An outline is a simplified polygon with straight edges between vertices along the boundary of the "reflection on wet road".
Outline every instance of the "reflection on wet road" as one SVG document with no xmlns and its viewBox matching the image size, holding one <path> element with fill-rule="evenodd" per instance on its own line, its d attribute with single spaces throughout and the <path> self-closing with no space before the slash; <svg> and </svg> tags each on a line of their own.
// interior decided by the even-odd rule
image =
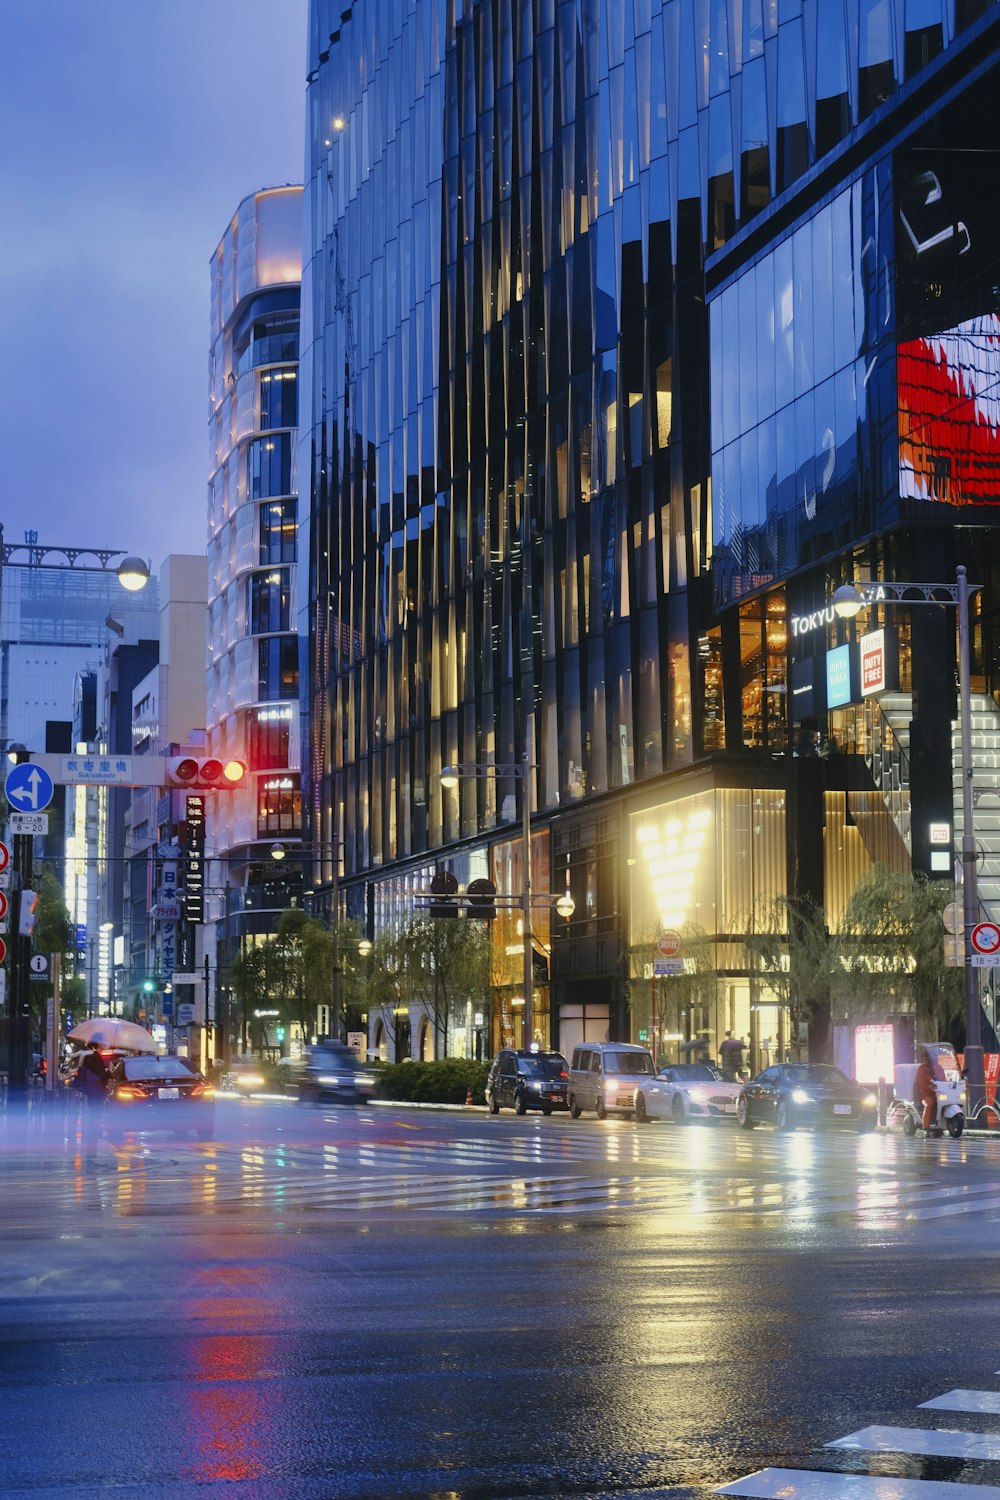
<svg viewBox="0 0 1000 1500">
<path fill-rule="evenodd" d="M 778 1215 L 799 1228 L 818 1218 L 846 1215 L 868 1230 L 930 1219 L 1000 1212 L 1000 1140 L 910 1141 L 901 1135 L 744 1134 L 734 1128 L 640 1129 L 627 1122 L 591 1123 L 555 1119 L 528 1121 L 384 1110 L 318 1110 L 234 1101 L 219 1108 L 217 1140 L 205 1144 L 166 1137 L 130 1137 L 117 1149 L 102 1141 L 96 1161 L 103 1205 L 122 1215 L 243 1211 L 484 1214 L 668 1214 L 675 1229 L 709 1215 Z M 54 1178 L 49 1191 L 78 1198 L 88 1166 L 70 1128 L 62 1140 L 56 1126 L 45 1141 L 23 1140 L 24 1167 L 40 1158 Z"/>
<path fill-rule="evenodd" d="M 809 1471 L 878 1472 L 899 1483 L 951 1463 L 946 1477 L 995 1484 L 1000 1462 L 901 1445 L 918 1403 L 952 1392 L 946 1426 L 981 1433 L 992 1408 L 968 1394 L 991 1390 L 1000 1143 L 714 1130 L 380 1108 L 323 1110 L 231 1100 L 219 1104 L 215 1142 L 153 1137 L 101 1144 L 92 1165 L 74 1125 L 57 1115 L 2 1122 L 0 1176 L 5 1231 L 0 1266 L 0 1495 L 190 1496 L 212 1483 L 252 1500 L 373 1500 L 377 1497 L 631 1496 L 707 1492 L 757 1471 L 809 1494 Z M 879 1434 L 880 1451 L 823 1446 L 844 1434 Z"/>
</svg>

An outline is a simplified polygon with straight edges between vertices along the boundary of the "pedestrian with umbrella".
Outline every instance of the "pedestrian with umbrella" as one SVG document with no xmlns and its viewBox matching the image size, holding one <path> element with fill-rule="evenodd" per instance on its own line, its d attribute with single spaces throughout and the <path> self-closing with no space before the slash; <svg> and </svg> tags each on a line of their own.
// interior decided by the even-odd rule
<svg viewBox="0 0 1000 1500">
<path fill-rule="evenodd" d="M 719 1049 L 720 1067 L 735 1077 L 739 1077 L 743 1067 L 743 1058 L 745 1047 L 744 1041 L 733 1037 L 731 1030 L 727 1030 Z"/>
<path fill-rule="evenodd" d="M 81 1023 L 68 1033 L 68 1039 L 82 1043 L 89 1048 L 81 1060 L 74 1082 L 81 1101 L 81 1127 L 85 1156 L 90 1165 L 96 1164 L 98 1146 L 107 1104 L 111 1060 L 125 1052 L 155 1054 L 156 1045 L 149 1033 L 136 1024 L 123 1020 L 99 1017 Z"/>
</svg>

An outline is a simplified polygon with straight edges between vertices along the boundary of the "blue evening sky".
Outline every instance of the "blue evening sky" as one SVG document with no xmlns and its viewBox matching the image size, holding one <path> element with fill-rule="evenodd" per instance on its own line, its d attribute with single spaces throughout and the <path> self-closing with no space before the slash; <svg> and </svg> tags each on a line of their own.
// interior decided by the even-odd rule
<svg viewBox="0 0 1000 1500">
<path fill-rule="evenodd" d="M 209 260 L 240 199 L 260 186 L 303 180 L 306 0 L 0 0 L 0 285 L 5 353 L 0 391 L 0 515 L 8 541 L 21 541 L 25 527 L 37 528 L 40 543 L 124 547 L 159 565 L 168 551 L 203 552 L 206 528 Z"/>
</svg>

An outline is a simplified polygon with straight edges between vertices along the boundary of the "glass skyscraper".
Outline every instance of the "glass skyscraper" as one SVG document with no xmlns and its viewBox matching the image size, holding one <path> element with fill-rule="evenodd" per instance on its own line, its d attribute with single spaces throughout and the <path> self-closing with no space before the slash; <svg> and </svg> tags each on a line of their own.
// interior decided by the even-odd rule
<svg viewBox="0 0 1000 1500">
<path fill-rule="evenodd" d="M 732 1028 L 751 1036 L 755 1062 L 788 1042 L 782 1017 L 762 1033 L 753 975 L 738 939 L 759 893 L 841 895 L 879 851 L 923 857 L 881 802 L 860 830 L 849 798 L 881 793 L 861 694 L 827 708 L 826 662 L 800 642 L 794 622 L 822 611 L 828 579 L 955 558 L 957 506 L 989 528 L 997 427 L 990 396 L 994 308 L 957 291 L 965 264 L 986 293 L 985 228 L 963 189 L 989 168 L 972 157 L 997 75 L 998 5 L 967 0 L 464 0 L 313 0 L 310 17 L 301 469 L 309 481 L 310 726 L 305 760 L 309 841 L 327 850 L 315 873 L 329 887 L 335 850 L 344 905 L 378 923 L 394 919 L 437 867 L 521 889 L 520 796 L 531 796 L 534 864 L 543 888 L 572 890 L 574 919 L 538 922 L 536 1030 L 565 1051 L 581 1036 L 670 1036 L 678 1047 Z M 911 789 L 922 827 L 934 811 L 947 705 L 926 700 L 951 646 L 932 621 L 911 676 L 912 631 L 902 624 L 902 684 L 930 772 Z M 663 928 L 683 933 L 688 978 L 657 996 L 651 950 Z M 842 743 L 862 785 L 800 767 L 793 744 Z M 441 789 L 442 766 L 517 762 L 529 750 L 531 781 L 479 778 Z M 961 431 L 930 440 L 931 422 L 948 420 L 973 350 L 981 404 L 962 412 Z M 823 619 L 808 646 L 858 649 L 846 628 Z M 493 1041 L 519 1038 L 504 983 Z"/>
</svg>

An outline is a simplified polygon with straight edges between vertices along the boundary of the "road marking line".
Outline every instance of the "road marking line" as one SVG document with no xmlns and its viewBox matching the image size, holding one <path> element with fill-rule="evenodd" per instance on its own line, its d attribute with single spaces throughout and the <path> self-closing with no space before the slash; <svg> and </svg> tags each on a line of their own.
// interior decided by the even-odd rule
<svg viewBox="0 0 1000 1500">
<path fill-rule="evenodd" d="M 859 1449 L 876 1452 L 889 1452 L 968 1459 L 1000 1460 L 1000 1434 L 990 1434 L 932 1429 L 914 1429 L 890 1426 L 873 1425 L 823 1445 L 831 1449 Z"/>
<path fill-rule="evenodd" d="M 946 1410 L 977 1413 L 1000 1413 L 1000 1392 L 963 1389 L 954 1389 L 938 1397 L 920 1404 L 920 1409 Z"/>
<path fill-rule="evenodd" d="M 992 1486 L 883 1476 L 831 1473 L 824 1471 L 801 1471 L 779 1468 L 767 1468 L 718 1489 L 714 1493 L 751 1497 L 760 1500 L 998 1500 L 1000 1490 Z"/>
</svg>

